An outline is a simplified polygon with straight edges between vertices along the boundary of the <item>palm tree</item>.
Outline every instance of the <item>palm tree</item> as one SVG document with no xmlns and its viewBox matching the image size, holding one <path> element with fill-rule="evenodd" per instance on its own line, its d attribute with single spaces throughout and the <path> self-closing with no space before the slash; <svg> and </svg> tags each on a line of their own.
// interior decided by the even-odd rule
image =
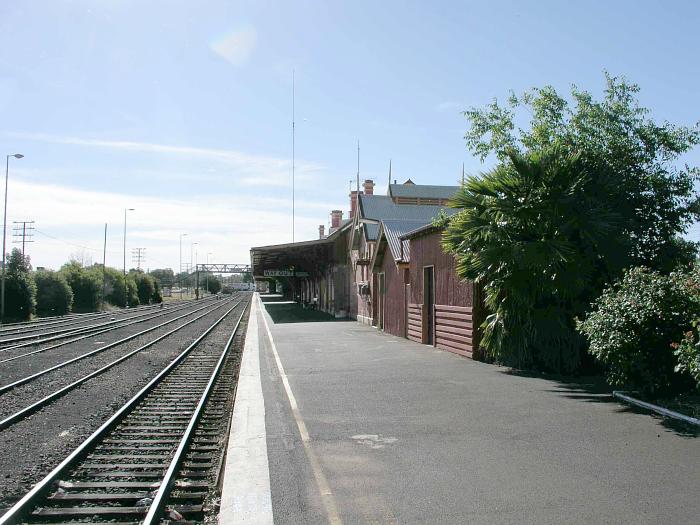
<svg viewBox="0 0 700 525">
<path fill-rule="evenodd" d="M 443 248 L 456 256 L 458 276 L 473 281 L 482 287 L 487 315 L 483 324 L 482 350 L 494 360 L 522 368 L 537 367 L 559 371 L 571 371 L 579 365 L 584 342 L 575 329 L 575 317 L 583 313 L 611 276 L 621 271 L 627 251 L 622 244 L 618 216 L 605 200 L 611 180 L 600 166 L 586 165 L 580 156 L 556 145 L 546 150 L 524 155 L 512 151 L 505 162 L 480 177 L 469 177 L 449 205 L 462 210 L 450 219 L 443 235 Z"/>
</svg>

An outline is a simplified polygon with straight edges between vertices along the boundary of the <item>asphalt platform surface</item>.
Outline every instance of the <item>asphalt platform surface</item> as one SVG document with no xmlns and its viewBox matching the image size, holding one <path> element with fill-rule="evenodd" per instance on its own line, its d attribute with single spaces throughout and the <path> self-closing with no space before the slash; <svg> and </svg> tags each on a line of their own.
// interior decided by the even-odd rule
<svg viewBox="0 0 700 525">
<path fill-rule="evenodd" d="M 342 523 L 541 523 L 698 523 L 700 511 L 700 438 L 692 431 L 625 407 L 584 381 L 568 382 L 510 374 L 507 369 L 476 362 L 450 353 L 377 332 L 371 327 L 304 312 L 297 306 L 269 303 L 275 299 L 263 297 L 268 311 L 259 311 L 260 369 L 264 399 L 272 506 L 275 523 L 328 523 L 328 501 L 334 506 Z M 261 316 L 267 320 L 281 362 L 310 440 L 304 445 Z M 318 472 L 331 490 L 323 498 Z"/>
</svg>

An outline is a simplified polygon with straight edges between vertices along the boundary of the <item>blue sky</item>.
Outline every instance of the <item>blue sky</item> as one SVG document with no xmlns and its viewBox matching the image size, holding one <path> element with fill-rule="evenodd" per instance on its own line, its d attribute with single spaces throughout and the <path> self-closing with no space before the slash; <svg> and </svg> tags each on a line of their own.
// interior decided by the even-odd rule
<svg viewBox="0 0 700 525">
<path fill-rule="evenodd" d="M 695 34 L 700 21 L 700 7 L 696 2 L 624 1 L 299 2 L 231 1 L 32 0 L 0 4 L 0 140 L 6 153 L 22 152 L 27 158 L 11 162 L 8 220 L 35 219 L 37 233 L 29 251 L 35 265 L 56 267 L 78 251 L 98 262 L 104 223 L 108 222 L 108 265 L 121 266 L 123 209 L 131 206 L 126 248 L 147 247 L 146 267 L 177 267 L 179 233 L 188 233 L 183 250 L 188 263 L 191 240 L 201 262 L 209 252 L 216 262 L 246 262 L 250 246 L 291 241 L 291 89 L 293 68 L 296 76 L 297 240 L 315 237 L 332 208 L 348 209 L 348 181 L 356 176 L 356 141 L 361 141 L 361 178 L 374 178 L 383 193 L 390 158 L 395 179 L 436 184 L 456 184 L 463 162 L 469 174 L 488 169 L 466 151 L 463 136 L 466 126 L 461 110 L 547 83 L 566 93 L 571 83 L 600 94 L 604 68 L 641 85 L 641 99 L 657 119 L 688 125 L 698 121 L 699 47 Z M 683 160 L 700 165 L 697 150 Z"/>
</svg>

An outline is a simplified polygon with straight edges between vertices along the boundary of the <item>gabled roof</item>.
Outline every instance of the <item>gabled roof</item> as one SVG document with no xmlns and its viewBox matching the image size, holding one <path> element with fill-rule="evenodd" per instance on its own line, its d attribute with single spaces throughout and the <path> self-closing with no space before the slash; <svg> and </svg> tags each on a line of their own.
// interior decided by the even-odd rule
<svg viewBox="0 0 700 525">
<path fill-rule="evenodd" d="M 396 263 L 405 262 L 409 262 L 409 241 L 401 239 L 401 235 L 425 225 L 425 221 L 407 220 L 383 220 L 378 226 L 377 248 L 374 253 L 371 262 L 371 269 L 382 265 L 385 256 L 390 257 Z"/>
<path fill-rule="evenodd" d="M 407 198 L 444 199 L 450 199 L 460 188 L 460 186 L 425 185 L 405 184 L 389 184 L 389 196 L 393 198 L 398 198 L 402 197 Z"/>
<path fill-rule="evenodd" d="M 400 220 L 388 220 L 382 221 L 383 235 L 385 236 L 393 258 L 396 261 L 409 262 L 409 242 L 401 240 L 401 236 L 409 232 L 426 225 L 426 221 Z M 403 251 L 401 246 L 403 241 Z"/>
<path fill-rule="evenodd" d="M 443 210 L 449 215 L 456 213 L 456 210 L 436 205 L 395 204 L 389 196 L 373 195 L 366 195 L 360 194 L 358 201 L 360 218 L 381 221 L 393 220 L 408 221 L 414 221 L 423 224 L 429 223 L 435 217 Z M 379 228 L 379 224 L 363 224 L 367 240 L 373 241 L 377 239 Z"/>
</svg>

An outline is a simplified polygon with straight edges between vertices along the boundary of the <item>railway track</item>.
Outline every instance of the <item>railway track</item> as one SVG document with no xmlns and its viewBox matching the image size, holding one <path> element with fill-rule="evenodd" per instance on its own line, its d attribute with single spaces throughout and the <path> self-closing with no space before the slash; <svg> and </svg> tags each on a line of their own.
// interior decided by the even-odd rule
<svg viewBox="0 0 700 525">
<path fill-rule="evenodd" d="M 43 330 L 57 325 L 70 326 L 92 321 L 96 319 L 113 317 L 121 314 L 130 313 L 146 310 L 152 310 L 158 308 L 158 305 L 146 305 L 137 307 L 103 312 L 94 312 L 51 317 L 35 319 L 35 320 L 6 324 L 0 324 L 0 337 L 7 335 L 26 333 L 39 330 Z"/>
<path fill-rule="evenodd" d="M 64 324 L 60 329 L 55 327 L 48 330 L 34 330 L 29 333 L 22 332 L 18 335 L 14 335 L 11 337 L 0 338 L 0 352 L 4 352 L 27 346 L 31 346 L 69 337 L 82 334 L 88 334 L 113 327 L 117 327 L 135 319 L 141 319 L 150 317 L 154 315 L 153 311 L 156 311 L 155 317 L 163 315 L 159 307 L 148 307 L 148 311 L 134 315 L 117 319 L 112 316 L 109 321 L 83 326 L 73 326 L 67 327 Z M 171 311 L 185 309 L 191 307 L 193 303 L 188 304 L 167 309 Z M 210 298 L 201 302 L 213 302 Z"/>
<path fill-rule="evenodd" d="M 154 313 L 143 314 L 123 319 L 105 328 L 85 328 L 72 333 L 21 343 L 10 347 L 0 348 L 0 365 L 4 363 L 24 358 L 61 347 L 92 337 L 110 332 L 136 324 L 143 323 L 181 311 L 190 309 L 199 303 L 195 303 L 162 310 L 158 310 L 158 313 Z M 35 346 L 73 336 L 78 336 L 73 338 L 51 345 L 10 357 L 4 357 L 5 353 L 16 350 L 20 350 L 28 347 Z M 212 303 L 216 304 L 216 301 L 204 301 L 199 305 L 203 304 L 208 305 Z"/>
<path fill-rule="evenodd" d="M 23 523 L 156 523 L 164 519 L 191 522 L 204 521 L 211 487 L 215 487 L 222 462 L 223 446 L 221 440 L 228 428 L 239 359 L 233 354 L 241 345 L 234 345 L 249 303 L 249 296 L 242 306 L 238 303 L 230 308 L 132 398 L 0 518 L 0 525 Z M 230 320 L 234 325 L 231 331 L 215 331 L 235 311 L 241 314 Z"/>
<path fill-rule="evenodd" d="M 207 305 L 192 312 L 186 313 L 160 324 L 94 350 L 85 353 L 73 358 L 0 387 L 0 394 L 3 394 L 31 381 L 36 380 L 49 373 L 97 354 L 189 316 L 202 310 L 207 310 L 184 322 L 140 346 L 120 356 L 97 369 L 82 376 L 61 387 L 40 399 L 5 417 L 0 422 L 0 430 L 7 428 L 31 415 L 86 382 L 104 373 L 140 352 L 160 342 L 215 311 L 224 307 L 237 299 L 233 298 L 227 301 L 217 302 L 222 304 Z M 236 307 L 242 301 L 238 300 L 232 308 Z"/>
</svg>

